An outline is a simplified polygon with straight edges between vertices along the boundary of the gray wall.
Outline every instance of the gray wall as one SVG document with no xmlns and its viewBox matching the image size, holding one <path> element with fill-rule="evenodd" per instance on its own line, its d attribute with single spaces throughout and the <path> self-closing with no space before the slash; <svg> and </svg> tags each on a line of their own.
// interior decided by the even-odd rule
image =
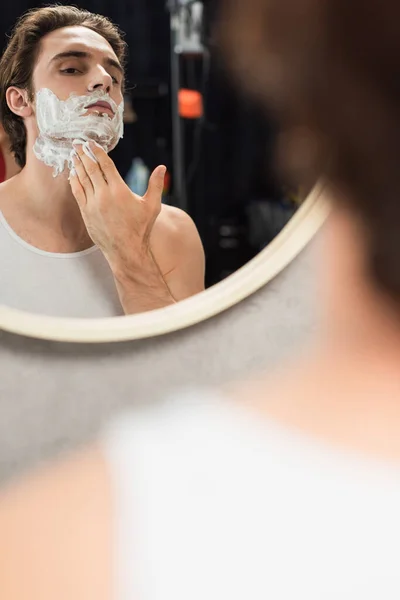
<svg viewBox="0 0 400 600">
<path fill-rule="evenodd" d="M 141 402 L 151 402 L 178 386 L 216 384 L 251 374 L 252 369 L 269 368 L 292 352 L 312 335 L 316 323 L 314 286 L 315 282 L 314 265 L 318 243 L 315 239 L 292 264 L 272 282 L 257 293 L 230 310 L 197 326 L 159 338 L 106 345 L 74 345 L 32 340 L 4 332 L 0 333 L 0 482 L 43 460 L 91 439 L 105 420 L 118 411 Z"/>
</svg>

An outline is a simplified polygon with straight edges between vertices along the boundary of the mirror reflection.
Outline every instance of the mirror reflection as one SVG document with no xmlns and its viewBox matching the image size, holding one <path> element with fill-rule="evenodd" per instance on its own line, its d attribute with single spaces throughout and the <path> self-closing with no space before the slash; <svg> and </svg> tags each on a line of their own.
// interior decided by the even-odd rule
<svg viewBox="0 0 400 600">
<path fill-rule="evenodd" d="M 283 189 L 276 180 L 274 161 L 276 139 L 273 122 L 240 95 L 227 74 L 213 38 L 213 27 L 219 2 L 169 2 L 154 0 L 148 3 L 132 3 L 128 19 L 121 0 L 104 9 L 95 2 L 79 3 L 79 8 L 66 6 L 40 6 L 27 13 L 28 3 L 16 3 L 3 22 L 3 51 L 0 64 L 0 304 L 51 316 L 86 318 L 108 317 L 145 312 L 173 304 L 194 295 L 232 274 L 271 242 L 295 212 L 302 199 L 298 189 Z"/>
</svg>

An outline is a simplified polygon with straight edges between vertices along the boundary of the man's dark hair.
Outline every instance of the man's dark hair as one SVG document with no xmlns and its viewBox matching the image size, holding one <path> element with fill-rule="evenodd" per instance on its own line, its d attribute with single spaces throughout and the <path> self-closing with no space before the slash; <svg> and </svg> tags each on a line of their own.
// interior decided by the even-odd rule
<svg viewBox="0 0 400 600">
<path fill-rule="evenodd" d="M 113 49 L 123 67 L 126 59 L 126 44 L 118 27 L 105 17 L 71 6 L 54 5 L 37 9 L 30 10 L 21 17 L 14 28 L 7 47 L 0 61 L 0 121 L 9 137 L 12 151 L 19 166 L 24 168 L 26 161 L 26 145 L 27 139 L 26 130 L 23 119 L 13 113 L 7 105 L 6 96 L 7 89 L 12 86 L 27 90 L 31 99 L 33 94 L 32 77 L 34 69 L 40 50 L 40 44 L 43 37 L 52 32 L 65 27 L 84 26 L 94 31 L 106 39 Z"/>
</svg>

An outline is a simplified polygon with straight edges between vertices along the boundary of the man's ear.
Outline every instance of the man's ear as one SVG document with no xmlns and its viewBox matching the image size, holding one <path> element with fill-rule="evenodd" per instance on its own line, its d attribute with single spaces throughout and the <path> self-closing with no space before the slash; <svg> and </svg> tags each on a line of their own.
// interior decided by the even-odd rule
<svg viewBox="0 0 400 600">
<path fill-rule="evenodd" d="M 6 92 L 6 98 L 7 104 L 9 108 L 14 114 L 23 118 L 29 117 L 33 114 L 33 110 L 27 91 L 16 87 L 9 87 Z"/>
</svg>

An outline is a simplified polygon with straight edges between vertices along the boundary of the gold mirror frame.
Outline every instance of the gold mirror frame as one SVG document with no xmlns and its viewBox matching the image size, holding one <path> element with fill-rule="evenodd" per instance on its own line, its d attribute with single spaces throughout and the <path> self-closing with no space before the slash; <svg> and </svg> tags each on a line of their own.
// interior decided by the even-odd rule
<svg viewBox="0 0 400 600">
<path fill-rule="evenodd" d="M 53 341 L 77 343 L 104 343 L 134 340 L 159 336 L 192 326 L 210 318 L 232 307 L 262 288 L 288 266 L 312 239 L 324 222 L 329 212 L 328 206 L 322 195 L 322 187 L 319 183 L 302 204 L 294 216 L 276 238 L 252 260 L 228 278 L 195 296 L 168 307 L 136 315 L 99 319 L 77 319 L 42 316 L 0 305 L 0 329 L 16 334 L 34 338 Z"/>
</svg>

